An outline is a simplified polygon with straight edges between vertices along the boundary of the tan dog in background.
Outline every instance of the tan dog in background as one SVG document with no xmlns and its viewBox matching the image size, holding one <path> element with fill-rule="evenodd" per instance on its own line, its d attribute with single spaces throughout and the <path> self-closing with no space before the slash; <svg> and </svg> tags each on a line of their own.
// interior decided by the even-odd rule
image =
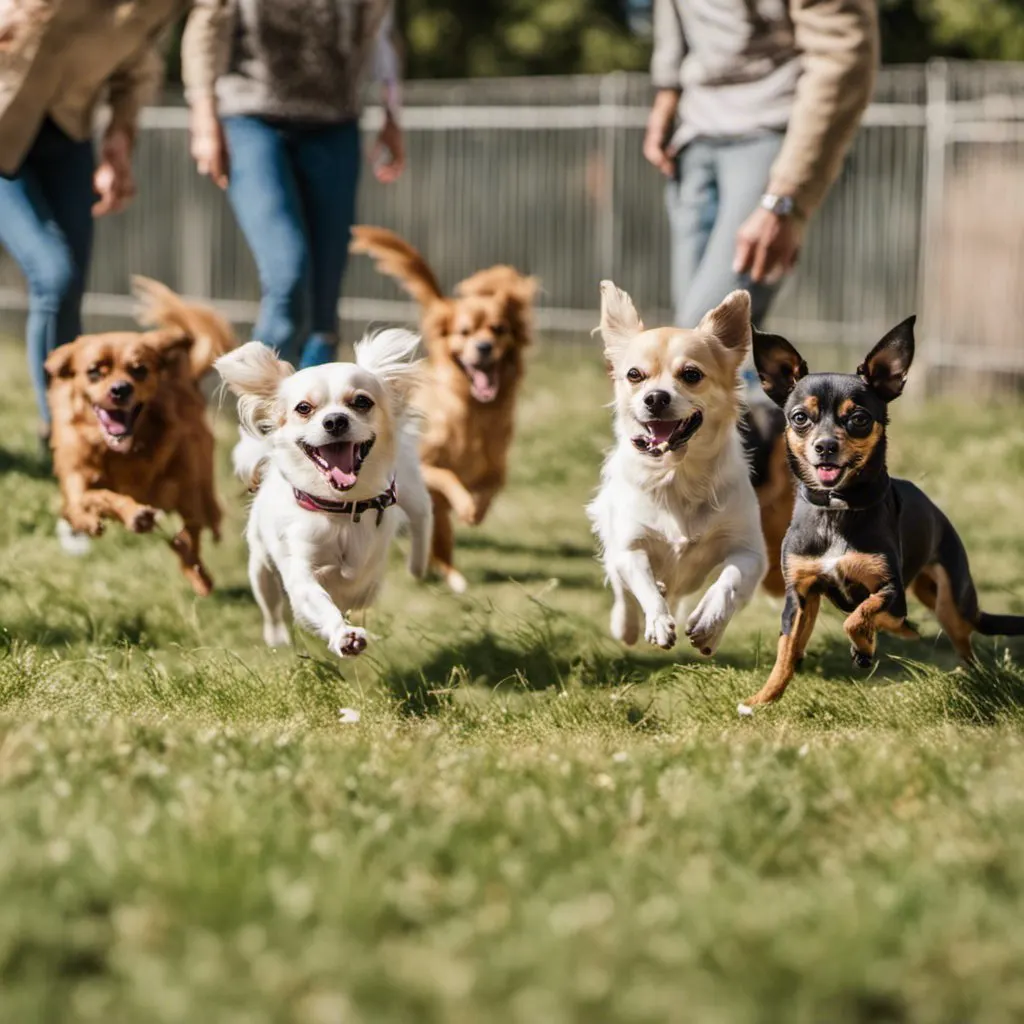
<svg viewBox="0 0 1024 1024">
<path fill-rule="evenodd" d="M 140 276 L 132 280 L 140 306 L 139 323 L 155 327 L 147 332 L 111 332 L 84 336 L 53 351 L 45 363 L 52 420 L 51 448 L 63 499 L 63 515 L 74 530 L 93 536 L 103 533 L 105 519 L 117 520 L 134 533 L 152 530 L 158 510 L 180 513 L 185 524 L 171 544 L 194 591 L 202 597 L 212 590 L 212 582 L 200 559 L 200 533 L 206 527 L 218 540 L 221 514 L 214 490 L 214 439 L 206 418 L 206 402 L 197 382 L 235 342 L 231 326 L 211 309 L 186 303 L 165 286 Z"/>
<path fill-rule="evenodd" d="M 478 525 L 505 484 L 508 452 L 513 437 L 515 400 L 524 371 L 523 352 L 532 339 L 532 305 L 538 282 L 503 264 L 478 272 L 456 286 L 454 296 L 445 297 L 430 267 L 418 251 L 392 232 L 378 227 L 360 226 L 353 228 L 352 252 L 370 254 L 380 272 L 394 278 L 422 307 L 422 330 L 429 370 L 414 402 L 426 418 L 421 448 L 423 476 L 433 501 L 432 563 L 455 592 L 466 590 L 466 579 L 454 568 L 452 512 L 467 525 Z"/>
</svg>

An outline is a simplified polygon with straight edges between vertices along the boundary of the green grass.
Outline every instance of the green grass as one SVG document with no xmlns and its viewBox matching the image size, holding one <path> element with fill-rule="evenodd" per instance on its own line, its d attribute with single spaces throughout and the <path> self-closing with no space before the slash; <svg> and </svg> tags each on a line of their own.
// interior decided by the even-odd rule
<svg viewBox="0 0 1024 1024">
<path fill-rule="evenodd" d="M 30 399 L 18 349 L 0 349 L 0 369 L 14 382 L 0 412 L 0 824 L 0 1021 L 205 1022 L 702 1022 L 1015 1021 L 1024 1016 L 1024 718 L 1024 645 L 981 641 L 983 668 L 965 673 L 923 609 L 911 606 L 925 638 L 909 645 L 885 638 L 876 674 L 853 679 L 837 613 L 824 612 L 803 672 L 780 705 L 739 721 L 734 705 L 763 682 L 774 648 L 778 609 L 762 596 L 734 624 L 715 662 L 643 648 L 627 654 L 606 637 L 608 601 L 583 513 L 608 436 L 605 384 L 597 355 L 537 361 L 524 396 L 510 485 L 483 528 L 460 533 L 459 560 L 473 588 L 465 599 L 408 580 L 397 551 L 384 601 L 367 619 L 376 639 L 364 657 L 341 665 L 308 636 L 288 652 L 267 652 L 244 576 L 243 491 L 226 473 L 233 428 L 227 414 L 218 420 L 227 539 L 209 557 L 219 590 L 205 602 L 193 598 L 160 539 L 110 531 L 84 560 L 62 556 L 54 536 L 57 491 L 35 449 Z M 1024 429 L 1017 408 L 913 405 L 894 406 L 893 464 L 925 485 L 963 531 L 987 609 L 1024 611 Z M 360 724 L 340 724 L 338 708 L 358 708 Z"/>
</svg>

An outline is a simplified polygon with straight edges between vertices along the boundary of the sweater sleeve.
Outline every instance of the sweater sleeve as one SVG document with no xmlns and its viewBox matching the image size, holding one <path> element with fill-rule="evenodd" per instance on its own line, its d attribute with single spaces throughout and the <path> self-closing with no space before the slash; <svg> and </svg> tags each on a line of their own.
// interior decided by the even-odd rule
<svg viewBox="0 0 1024 1024">
<path fill-rule="evenodd" d="M 182 76 L 186 98 L 190 104 L 201 98 L 213 98 L 217 79 L 226 69 L 228 61 L 234 10 L 234 0 L 194 0 L 193 9 L 189 16 L 183 36 L 181 48 Z"/>
<path fill-rule="evenodd" d="M 135 135 L 140 110 L 154 99 L 162 83 L 164 72 L 164 58 L 159 41 L 150 41 L 112 73 L 107 82 L 107 98 L 111 111 L 110 129 L 125 129 L 131 136 Z"/>
<path fill-rule="evenodd" d="M 653 15 L 653 49 L 650 68 L 653 87 L 657 89 L 670 89 L 679 90 L 681 86 L 681 69 L 686 50 L 685 40 L 679 15 L 675 0 L 654 0 Z"/>
<path fill-rule="evenodd" d="M 803 55 L 803 71 L 798 82 L 794 105 L 782 147 L 771 171 L 768 192 L 792 197 L 800 216 L 807 217 L 820 205 L 838 173 L 873 91 L 879 57 L 879 38 L 875 0 L 790 0 L 796 42 Z"/>
<path fill-rule="evenodd" d="M 373 78 L 382 85 L 385 104 L 395 117 L 399 113 L 401 106 L 401 71 L 400 62 L 394 39 L 394 23 L 393 8 L 389 8 L 382 21 L 375 40 L 373 58 Z"/>
</svg>

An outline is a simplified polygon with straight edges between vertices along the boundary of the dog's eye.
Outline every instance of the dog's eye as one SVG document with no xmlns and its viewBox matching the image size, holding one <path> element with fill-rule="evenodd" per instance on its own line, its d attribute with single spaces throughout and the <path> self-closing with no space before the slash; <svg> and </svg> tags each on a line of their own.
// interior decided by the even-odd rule
<svg viewBox="0 0 1024 1024">
<path fill-rule="evenodd" d="M 149 369 L 144 365 L 136 365 L 128 368 L 128 373 L 135 381 L 140 382 L 145 380 L 149 373 Z"/>
<path fill-rule="evenodd" d="M 491 332 L 497 337 L 504 335 L 506 331 L 505 325 L 501 323 L 497 323 L 491 326 Z"/>
<path fill-rule="evenodd" d="M 472 333 L 470 327 L 465 326 L 460 329 L 460 334 L 464 337 L 468 337 Z"/>
<path fill-rule="evenodd" d="M 696 367 L 688 366 L 682 370 L 680 375 L 682 380 L 689 385 L 697 385 L 704 377 L 703 372 Z"/>
<path fill-rule="evenodd" d="M 358 411 L 367 411 L 373 408 L 374 402 L 368 396 L 361 394 L 357 394 L 350 402 L 351 407 Z"/>
<path fill-rule="evenodd" d="M 791 424 L 798 429 L 804 427 L 810 422 L 810 418 L 808 414 L 802 410 L 797 409 L 793 412 L 790 417 Z"/>
<path fill-rule="evenodd" d="M 295 407 L 295 411 L 302 416 L 307 416 L 311 414 L 313 410 L 313 406 L 307 401 L 301 401 Z"/>
<path fill-rule="evenodd" d="M 95 382 L 101 379 L 105 372 L 105 368 L 97 364 L 89 367 L 87 370 L 87 377 L 91 382 Z"/>
<path fill-rule="evenodd" d="M 872 421 L 868 413 L 858 410 L 848 417 L 847 424 L 847 428 L 857 431 L 869 431 Z"/>
<path fill-rule="evenodd" d="M 627 380 L 633 383 L 639 383 L 645 379 L 642 371 L 634 367 L 628 370 L 626 376 Z"/>
</svg>

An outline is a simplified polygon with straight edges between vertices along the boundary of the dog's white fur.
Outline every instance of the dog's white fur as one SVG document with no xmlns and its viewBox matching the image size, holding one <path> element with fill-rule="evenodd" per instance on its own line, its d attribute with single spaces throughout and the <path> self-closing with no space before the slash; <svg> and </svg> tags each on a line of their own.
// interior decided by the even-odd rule
<svg viewBox="0 0 1024 1024">
<path fill-rule="evenodd" d="M 239 416 L 244 435 L 234 454 L 235 469 L 246 482 L 260 480 L 247 525 L 250 582 L 264 619 L 264 639 L 270 647 L 290 643 L 285 614 L 285 595 L 298 622 L 327 641 L 329 649 L 339 657 L 358 655 L 366 646 L 366 632 L 347 621 L 346 613 L 372 604 L 382 584 L 389 547 L 403 512 L 411 527 L 410 572 L 419 579 L 426 573 L 431 532 L 431 502 L 420 473 L 416 424 L 408 403 L 418 376 L 418 335 L 393 328 L 369 336 L 356 345 L 355 363 L 334 363 L 296 371 L 266 346 L 253 341 L 218 359 L 215 366 L 230 389 L 239 397 Z M 324 417 L 342 412 L 350 422 L 344 440 L 376 440 L 358 471 L 356 483 L 342 493 L 335 489 L 300 447 L 300 442 L 316 447 L 339 439 L 324 430 Z M 309 510 L 297 504 L 294 488 L 327 502 L 368 500 L 386 491 L 394 478 L 399 505 L 385 510 L 379 526 L 376 509 L 364 512 L 357 523 L 350 515 Z M 367 396 L 375 403 L 370 410 L 355 409 L 351 403 L 356 394 Z M 313 413 L 301 416 L 295 407 L 303 401 L 313 406 Z"/>
<path fill-rule="evenodd" d="M 646 640 L 667 650 L 676 643 L 676 616 L 685 615 L 683 599 L 697 591 L 717 567 L 722 569 L 687 620 L 686 634 L 697 651 L 710 655 L 715 651 L 732 616 L 748 602 L 766 572 L 767 560 L 756 498 L 737 427 L 739 404 L 737 372 L 751 344 L 750 301 L 746 292 L 734 291 L 693 330 L 664 328 L 646 331 L 629 296 L 609 281 L 603 281 L 600 330 L 615 391 L 615 445 L 605 459 L 599 492 L 587 510 L 603 550 L 603 561 L 614 596 L 610 632 L 623 643 L 634 644 L 639 636 L 639 611 L 644 612 Z M 696 409 L 703 414 L 703 424 L 684 446 L 657 458 L 636 449 L 631 438 L 645 433 L 653 418 L 643 399 L 657 389 L 672 396 L 660 419 L 686 421 Z M 686 367 L 699 369 L 704 378 L 688 385 L 680 376 Z M 632 383 L 627 377 L 631 369 L 640 371 L 644 379 Z"/>
</svg>

